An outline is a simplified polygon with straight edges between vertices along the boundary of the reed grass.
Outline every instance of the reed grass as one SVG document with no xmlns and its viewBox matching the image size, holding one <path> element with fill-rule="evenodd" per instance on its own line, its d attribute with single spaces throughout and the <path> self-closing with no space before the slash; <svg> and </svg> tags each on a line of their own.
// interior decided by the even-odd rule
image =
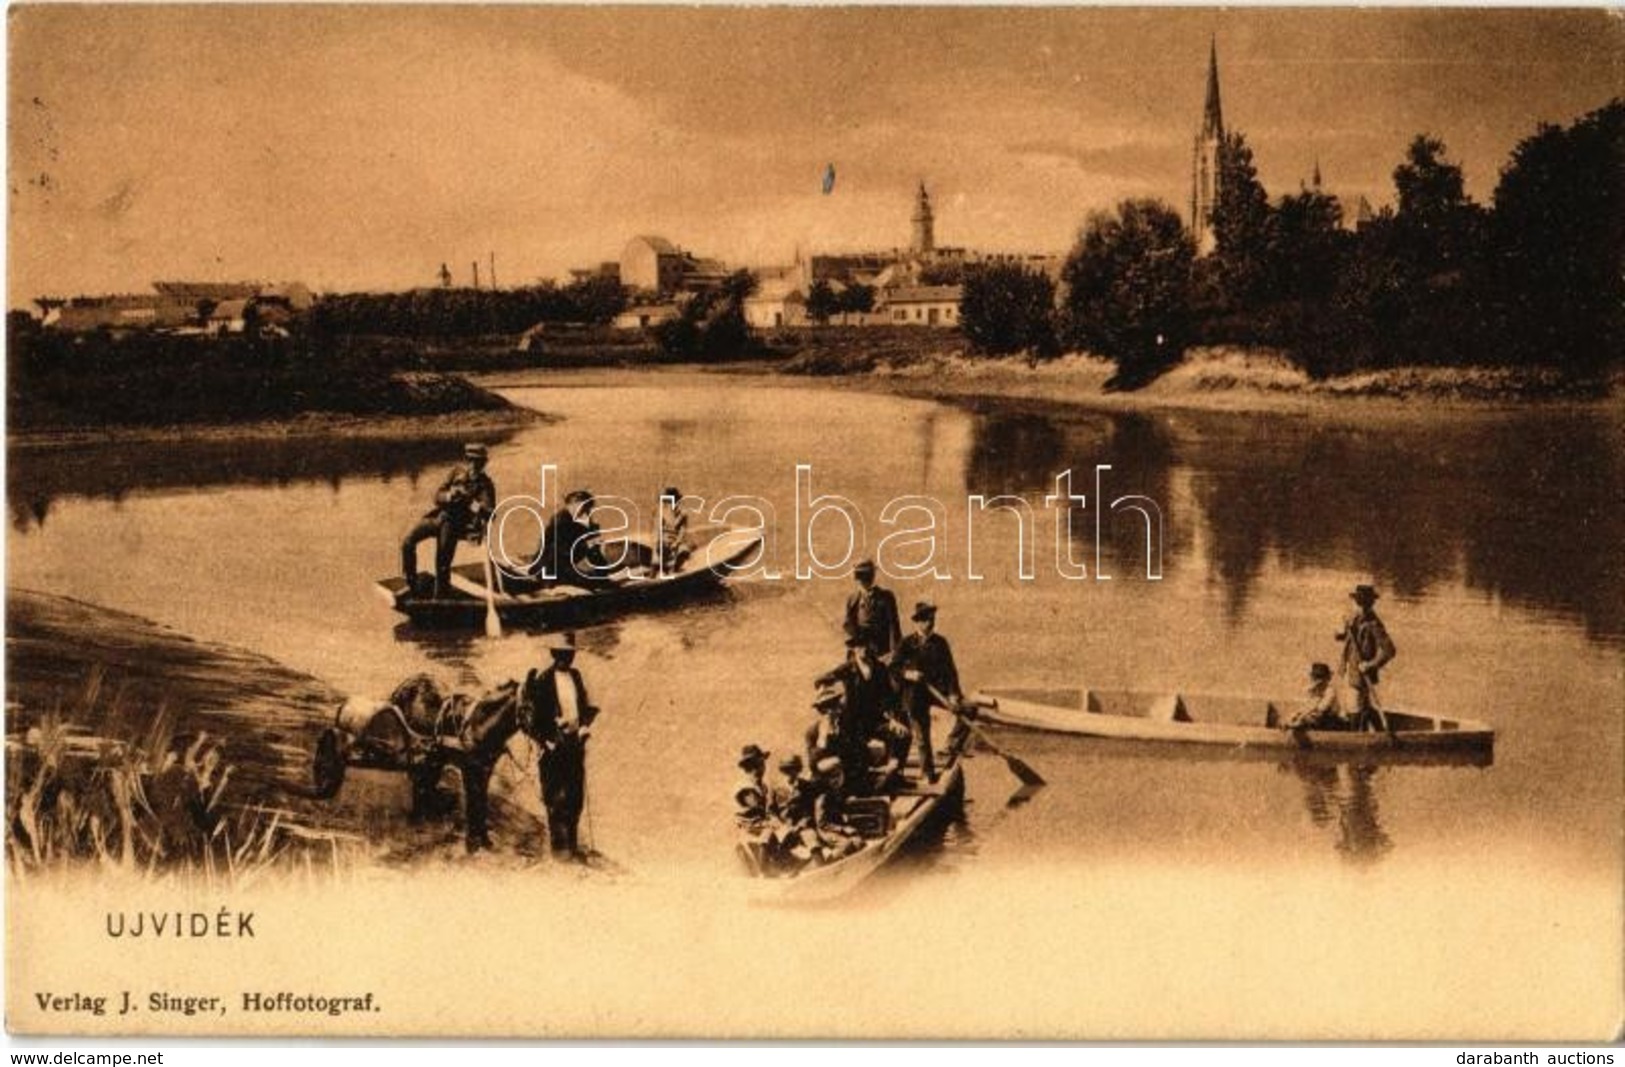
<svg viewBox="0 0 1625 1067">
<path fill-rule="evenodd" d="M 103 671 L 96 669 L 71 705 L 51 707 L 19 734 L 6 737 L 6 854 L 12 875 L 21 876 L 63 868 L 87 866 L 152 878 L 180 874 L 241 887 L 278 870 L 339 870 L 347 836 L 300 824 L 296 814 L 241 795 L 232 783 L 236 767 L 227 760 L 225 739 L 183 727 L 172 707 L 128 708 L 119 689 L 108 687 Z M 10 708 L 8 721 L 22 720 L 21 709 Z"/>
</svg>

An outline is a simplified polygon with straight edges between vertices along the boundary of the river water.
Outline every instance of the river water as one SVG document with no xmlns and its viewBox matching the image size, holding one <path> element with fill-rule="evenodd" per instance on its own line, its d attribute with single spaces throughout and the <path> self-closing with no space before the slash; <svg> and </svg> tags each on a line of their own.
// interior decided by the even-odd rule
<svg viewBox="0 0 1625 1067">
<path fill-rule="evenodd" d="M 1006 804 L 1017 784 L 995 757 L 970 761 L 966 816 L 859 901 L 890 914 L 950 909 L 995 892 L 1075 931 L 1078 957 L 1135 960 L 1136 986 L 1155 994 L 1157 959 L 1175 973 L 1238 965 L 1252 944 L 1275 962 L 1212 1003 L 1323 978 L 1359 985 L 1367 951 L 1416 972 L 1415 1017 L 1363 999 L 1317 1020 L 1314 1032 L 1359 1037 L 1362 1020 L 1387 1019 L 1398 1033 L 1426 1033 L 1460 994 L 1517 1034 L 1576 1028 L 1617 1007 L 1625 710 L 1625 436 L 1619 416 L 1590 410 L 1335 413 L 1105 412 L 1010 401 L 943 403 L 753 378 L 674 373 L 505 388 L 507 396 L 560 418 L 492 440 L 491 473 L 501 494 L 537 493 L 540 464 L 557 464 L 561 485 L 623 495 L 651 511 L 664 485 L 708 498 L 756 496 L 776 510 L 768 551 L 782 577 L 731 582 L 724 597 L 580 630 L 580 665 L 603 712 L 591 760 L 591 837 L 631 877 L 683 891 L 733 880 L 729 790 L 742 743 L 789 751 L 810 716 L 811 678 L 839 661 L 846 580 L 795 579 L 797 465 L 811 466 L 811 493 L 841 493 L 862 513 L 873 552 L 887 501 L 912 494 L 943 502 L 942 576 L 891 581 L 902 603 L 934 599 L 967 688 L 1073 686 L 1292 696 L 1313 660 L 1334 662 L 1351 586 L 1370 581 L 1400 653 L 1383 681 L 1387 704 L 1491 722 L 1498 734 L 1492 765 L 1309 764 L 1003 731 L 998 738 L 1051 783 L 1024 805 Z M 8 582 L 129 610 L 199 637 L 252 648 L 353 692 L 380 694 L 420 669 L 465 685 L 493 684 L 545 659 L 537 635 L 513 631 L 501 640 L 413 631 L 370 588 L 397 567 L 398 542 L 459 454 L 455 441 L 293 440 L 12 454 Z M 1148 580 L 1145 522 L 1132 511 L 1096 517 L 1098 465 L 1107 497 L 1147 496 L 1161 508 L 1160 579 Z M 1171 926 L 1141 911 L 1121 923 L 1075 917 L 1079 893 L 1099 901 L 1172 900 L 1185 917 Z M 1059 540 L 1044 498 L 1066 469 L 1088 501 Z M 1194 953 L 1164 942 L 1216 908 L 1236 930 Z M 967 496 L 1024 498 L 1037 518 L 1025 546 L 1010 513 L 970 514 Z M 1298 961 L 1291 947 L 1333 908 L 1340 949 Z M 1567 994 L 1560 1011 L 1510 977 L 1534 966 Z M 811 535 L 821 556 L 839 558 L 842 526 L 824 518 Z M 1195 1011 L 1179 1017 L 1197 1034 L 1225 1032 L 1224 1017 Z M 1056 573 L 1057 541 L 1090 575 L 1079 581 Z M 1089 1036 L 1118 1032 L 1082 1011 Z"/>
</svg>

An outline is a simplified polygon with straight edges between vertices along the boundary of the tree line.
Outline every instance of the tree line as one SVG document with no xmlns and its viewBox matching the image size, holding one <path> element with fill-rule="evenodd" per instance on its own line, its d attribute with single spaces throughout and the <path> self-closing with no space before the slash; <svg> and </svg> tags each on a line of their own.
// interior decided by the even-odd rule
<svg viewBox="0 0 1625 1067">
<path fill-rule="evenodd" d="M 1579 378 L 1596 377 L 1625 350 L 1625 100 L 1617 99 L 1566 127 L 1545 125 L 1519 143 L 1503 168 L 1488 207 L 1467 197 L 1462 169 L 1437 137 L 1415 136 L 1393 172 L 1395 204 L 1346 229 L 1342 204 L 1315 186 L 1272 199 L 1259 180 L 1244 133 L 1231 133 L 1221 145 L 1219 195 L 1213 217 L 1216 250 L 1201 258 L 1180 214 L 1159 200 L 1135 199 L 1089 216 L 1062 270 L 1059 297 L 1049 276 L 1013 264 L 970 267 L 965 272 L 961 321 L 965 335 L 980 352 L 1050 354 L 1071 346 L 1112 357 L 1124 385 L 1149 380 L 1198 342 L 1280 346 L 1312 376 L 1403 365 L 1539 365 L 1559 368 Z"/>
<path fill-rule="evenodd" d="M 518 289 L 422 289 L 403 292 L 324 295 L 310 311 L 310 326 L 320 334 L 432 338 L 452 338 L 519 333 L 539 323 L 585 323 L 599 325 L 607 324 L 628 305 L 628 295 L 616 278 L 593 277 L 561 286 L 549 281 Z"/>
</svg>

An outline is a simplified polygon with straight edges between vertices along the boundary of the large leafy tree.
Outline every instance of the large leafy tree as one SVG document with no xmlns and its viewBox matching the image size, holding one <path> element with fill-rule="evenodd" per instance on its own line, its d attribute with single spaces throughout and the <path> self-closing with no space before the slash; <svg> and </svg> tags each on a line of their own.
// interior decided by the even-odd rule
<svg viewBox="0 0 1625 1067">
<path fill-rule="evenodd" d="M 998 354 L 1027 351 L 1044 356 L 1053 355 L 1057 348 L 1054 328 L 1055 288 L 1050 278 L 1040 271 L 1030 271 L 1018 264 L 993 264 L 965 268 L 960 313 L 960 328 L 974 347 L 983 352 Z"/>
<path fill-rule="evenodd" d="M 827 324 L 830 318 L 840 310 L 841 298 L 826 280 L 819 279 L 810 286 L 806 298 L 806 315 L 815 323 L 821 325 Z"/>
<path fill-rule="evenodd" d="M 1270 274 L 1269 255 L 1269 232 L 1271 212 L 1267 193 L 1258 178 L 1252 151 L 1243 134 L 1238 131 L 1226 134 L 1220 145 L 1218 157 L 1218 195 L 1213 214 L 1213 227 L 1216 246 L 1214 255 L 1222 299 L 1232 308 L 1254 307 L 1263 300 Z"/>
<path fill-rule="evenodd" d="M 1506 324 L 1505 338 L 1523 359 L 1562 364 L 1582 373 L 1593 372 L 1625 350 L 1625 99 L 1616 99 L 1566 128 L 1544 125 L 1516 147 L 1493 196 L 1491 279 L 1496 283 L 1498 306 Z"/>
<path fill-rule="evenodd" d="M 1342 228 L 1343 212 L 1337 199 L 1316 189 L 1303 189 L 1298 194 L 1282 197 L 1272 211 L 1268 228 L 1269 289 L 1274 299 L 1292 301 L 1319 300 L 1327 297 L 1335 285 L 1348 237 Z"/>
<path fill-rule="evenodd" d="M 1395 220 L 1405 253 L 1416 270 L 1428 274 L 1463 268 L 1474 252 L 1476 241 L 1482 230 L 1482 211 L 1467 198 L 1462 167 L 1447 160 L 1444 142 L 1422 133 L 1412 140 L 1402 161 L 1392 173 L 1398 203 Z"/>
<path fill-rule="evenodd" d="M 754 348 L 743 304 L 757 289 L 758 281 L 749 270 L 738 270 L 729 275 L 715 288 L 696 293 L 684 304 L 678 317 L 658 325 L 653 331 L 658 342 L 668 354 L 684 358 L 728 359 L 748 354 Z"/>
<path fill-rule="evenodd" d="M 1122 201 L 1113 213 L 1092 213 L 1063 269 L 1065 339 L 1070 343 L 1095 350 L 1117 362 L 1119 385 L 1132 386 L 1144 383 L 1180 358 L 1188 341 L 1191 322 L 1191 270 L 1195 248 L 1179 214 L 1159 200 L 1139 199 Z"/>
</svg>

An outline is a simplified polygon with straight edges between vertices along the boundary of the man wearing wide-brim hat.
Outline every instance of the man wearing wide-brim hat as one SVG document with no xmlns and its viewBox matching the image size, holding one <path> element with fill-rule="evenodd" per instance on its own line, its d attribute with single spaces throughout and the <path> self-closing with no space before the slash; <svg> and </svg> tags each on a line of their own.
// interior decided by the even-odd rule
<svg viewBox="0 0 1625 1067">
<path fill-rule="evenodd" d="M 956 711 L 963 702 L 959 678 L 949 642 L 935 631 L 937 608 L 931 601 L 917 601 L 911 616 L 916 630 L 904 638 L 892 660 L 892 669 L 901 688 L 903 705 L 919 749 L 919 762 L 928 782 L 935 784 L 937 776 L 931 731 L 931 706 L 946 699 L 950 711 Z"/>
<path fill-rule="evenodd" d="M 737 764 L 743 773 L 732 794 L 736 804 L 736 823 L 741 830 L 751 833 L 759 833 L 766 829 L 768 818 L 768 788 L 765 781 L 765 774 L 769 753 L 753 743 L 743 747 Z"/>
<path fill-rule="evenodd" d="M 1397 650 L 1373 606 L 1380 596 L 1372 585 L 1360 584 L 1349 594 L 1357 609 L 1334 639 L 1343 642 L 1342 674 L 1354 697 L 1353 723 L 1356 730 L 1372 728 L 1381 714 L 1373 691 L 1380 679 L 1380 669 L 1395 657 Z"/>
<path fill-rule="evenodd" d="M 467 443 L 463 450 L 465 463 L 452 471 L 436 492 L 434 505 L 406 535 L 401 545 L 402 571 L 406 584 L 406 595 L 421 594 L 416 561 L 417 544 L 432 538 L 436 543 L 433 597 L 443 596 L 449 584 L 450 567 L 459 539 L 482 540 L 489 519 L 496 506 L 496 493 L 493 482 L 485 472 L 488 453 L 484 443 Z"/>
<path fill-rule="evenodd" d="M 546 809 L 551 848 L 556 859 L 584 858 L 579 842 L 578 827 L 585 803 L 586 778 L 585 746 L 600 709 L 590 705 L 581 672 L 573 667 L 575 641 L 569 632 L 551 637 L 546 643 L 553 663 L 542 671 L 530 670 L 521 691 L 522 708 L 529 717 L 529 734 L 540 743 L 539 772 L 543 805 Z"/>
</svg>

